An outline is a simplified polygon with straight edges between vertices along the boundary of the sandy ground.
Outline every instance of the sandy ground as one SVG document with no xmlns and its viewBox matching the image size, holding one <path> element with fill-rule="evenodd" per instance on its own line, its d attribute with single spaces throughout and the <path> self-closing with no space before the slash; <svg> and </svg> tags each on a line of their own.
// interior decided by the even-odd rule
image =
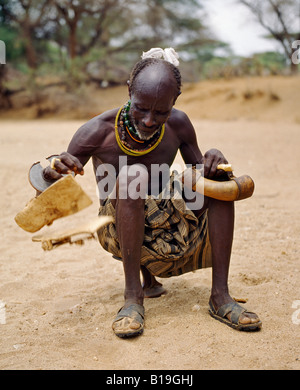
<svg viewBox="0 0 300 390">
<path fill-rule="evenodd" d="M 247 299 L 246 307 L 258 313 L 263 323 L 262 331 L 253 333 L 238 332 L 211 318 L 207 312 L 211 285 L 211 269 L 201 270 L 175 278 L 159 279 L 169 291 L 167 295 L 145 301 L 146 323 L 143 336 L 129 340 L 118 339 L 112 332 L 111 323 L 123 300 L 123 278 L 122 265 L 101 248 L 97 241 L 89 241 L 82 247 L 66 245 L 49 252 L 43 251 L 39 243 L 31 242 L 31 234 L 24 231 L 15 224 L 14 217 L 35 194 L 28 181 L 27 172 L 32 163 L 52 154 L 65 150 L 72 134 L 84 121 L 42 120 L 4 120 L 0 121 L 1 216 L 2 234 L 0 258 L 0 369 L 34 370 L 65 369 L 126 370 L 130 369 L 143 370 L 264 369 L 295 370 L 300 368 L 299 336 L 300 326 L 300 292 L 299 245 L 300 241 L 299 190 L 299 153 L 300 127 L 296 120 L 290 122 L 283 117 L 272 120 L 251 120 L 242 117 L 229 120 L 218 121 L 193 119 L 202 152 L 212 147 L 220 148 L 235 168 L 235 175 L 249 174 L 255 180 L 256 188 L 253 197 L 236 203 L 236 224 L 229 283 L 232 297 Z M 91 164 L 88 163 L 85 176 L 77 179 L 94 201 L 93 205 L 74 216 L 54 222 L 51 229 L 84 220 L 97 214 L 98 202 Z"/>
</svg>

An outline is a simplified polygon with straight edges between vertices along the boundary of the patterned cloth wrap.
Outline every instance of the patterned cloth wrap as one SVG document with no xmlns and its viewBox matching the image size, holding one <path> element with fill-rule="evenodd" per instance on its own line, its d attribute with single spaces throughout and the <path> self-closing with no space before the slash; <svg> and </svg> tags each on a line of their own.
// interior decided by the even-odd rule
<svg viewBox="0 0 300 390">
<path fill-rule="evenodd" d="M 199 219 L 194 214 L 187 206 L 181 195 L 182 183 L 180 180 L 176 180 L 176 173 L 173 172 L 170 179 L 170 193 L 166 199 L 161 193 L 156 199 L 148 195 L 145 201 L 145 231 L 144 240 L 141 252 L 141 264 L 149 270 L 152 275 L 164 278 L 180 275 L 195 270 L 212 266 L 211 255 L 211 246 L 209 241 L 207 212 L 205 211 Z M 99 241 L 104 249 L 120 259 L 122 256 L 115 225 L 114 223 L 110 223 L 99 230 L 98 235 Z M 115 210 L 109 198 L 107 198 L 103 206 L 100 206 L 99 215 L 107 215 L 115 217 Z M 174 185 L 175 180 L 177 185 Z"/>
</svg>

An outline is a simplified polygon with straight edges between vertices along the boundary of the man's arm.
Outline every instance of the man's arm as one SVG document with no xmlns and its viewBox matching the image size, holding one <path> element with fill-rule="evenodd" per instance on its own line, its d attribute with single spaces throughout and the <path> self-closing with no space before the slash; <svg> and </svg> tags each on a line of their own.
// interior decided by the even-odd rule
<svg viewBox="0 0 300 390">
<path fill-rule="evenodd" d="M 92 119 L 78 129 L 72 138 L 66 151 L 57 156 L 52 166 L 46 167 L 43 172 L 44 178 L 47 180 L 58 180 L 62 174 L 66 174 L 73 173 L 83 175 L 84 173 L 84 166 L 93 154 L 95 150 L 101 142 L 101 131 L 98 131 L 100 127 L 105 125 L 105 122 L 101 120 L 102 119 L 98 117 Z"/>
<path fill-rule="evenodd" d="M 198 145 L 197 140 L 196 133 L 194 128 L 190 120 L 187 115 L 183 112 L 177 110 L 176 117 L 176 132 L 178 128 L 178 133 L 180 141 L 180 152 L 185 163 L 194 165 L 202 163 L 203 157 Z"/>
<path fill-rule="evenodd" d="M 220 164 L 227 164 L 228 162 L 222 153 L 222 152 L 216 149 L 211 149 L 206 152 L 203 156 L 199 148 L 197 140 L 197 136 L 194 128 L 190 120 L 186 114 L 178 110 L 177 117 L 177 125 L 179 129 L 179 134 L 181 142 L 180 148 L 180 152 L 185 163 L 194 165 L 199 164 L 204 164 L 204 177 L 211 178 L 224 174 L 223 170 L 218 170 L 217 167 Z"/>
</svg>

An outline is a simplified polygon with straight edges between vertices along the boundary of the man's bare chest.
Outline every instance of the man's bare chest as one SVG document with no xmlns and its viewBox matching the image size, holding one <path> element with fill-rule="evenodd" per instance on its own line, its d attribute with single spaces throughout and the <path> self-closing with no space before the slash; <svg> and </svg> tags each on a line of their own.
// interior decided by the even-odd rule
<svg viewBox="0 0 300 390">
<path fill-rule="evenodd" d="M 147 148 L 145 148 L 146 153 L 136 156 L 132 156 L 123 152 L 116 141 L 113 134 L 108 143 L 107 141 L 106 147 L 98 150 L 93 157 L 94 168 L 97 168 L 101 164 L 105 164 L 105 166 L 110 166 L 115 170 L 117 175 L 122 167 L 125 165 L 130 166 L 136 164 L 141 165 L 146 168 L 149 174 L 155 167 L 164 165 L 171 166 L 179 149 L 180 144 L 177 138 L 173 137 L 172 139 L 164 137 L 157 147 L 153 150 L 147 153 Z"/>
</svg>

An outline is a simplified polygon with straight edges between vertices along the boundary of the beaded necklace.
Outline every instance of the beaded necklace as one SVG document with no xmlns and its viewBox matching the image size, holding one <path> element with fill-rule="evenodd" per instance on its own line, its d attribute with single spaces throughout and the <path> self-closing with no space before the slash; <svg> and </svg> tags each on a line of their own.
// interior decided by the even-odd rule
<svg viewBox="0 0 300 390">
<path fill-rule="evenodd" d="M 146 149 L 141 150 L 132 148 L 126 141 L 126 130 L 132 139 L 143 144 L 146 141 L 139 141 L 134 138 L 129 132 L 135 133 L 130 123 L 128 113 L 130 107 L 129 103 L 123 107 L 121 107 L 117 114 L 115 121 L 115 134 L 117 142 L 121 150 L 125 153 L 132 156 L 139 156 L 144 155 L 150 152 L 156 148 L 162 140 L 165 130 L 165 124 L 163 124 L 159 132 L 149 141 L 152 141 L 148 144 Z M 119 124 L 121 129 L 121 138 L 120 138 L 118 130 Z M 123 127 L 125 123 L 125 128 Z"/>
<path fill-rule="evenodd" d="M 135 126 L 132 126 L 130 121 L 129 112 L 131 106 L 131 102 L 130 100 L 126 103 L 128 104 L 125 104 L 121 113 L 121 117 L 120 124 L 122 125 L 124 120 L 127 131 L 129 135 L 134 134 L 135 136 L 139 136 L 138 135 L 134 127 Z M 142 140 L 139 141 L 133 138 L 136 142 L 143 143 L 145 142 Z"/>
</svg>

